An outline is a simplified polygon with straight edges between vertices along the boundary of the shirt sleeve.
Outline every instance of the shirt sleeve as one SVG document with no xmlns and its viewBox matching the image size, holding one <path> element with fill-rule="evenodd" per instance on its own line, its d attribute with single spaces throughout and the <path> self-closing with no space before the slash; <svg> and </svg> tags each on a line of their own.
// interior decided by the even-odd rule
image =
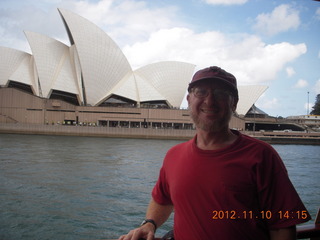
<svg viewBox="0 0 320 240">
<path fill-rule="evenodd" d="M 171 198 L 170 196 L 169 187 L 166 180 L 165 171 L 163 166 L 160 171 L 159 177 L 153 189 L 152 194 L 152 198 L 158 203 L 162 205 L 167 205 L 172 204 Z"/>
<path fill-rule="evenodd" d="M 257 185 L 260 205 L 261 215 L 266 221 L 270 229 L 277 229 L 284 228 L 308 221 L 311 219 L 310 215 L 305 207 L 292 183 L 289 178 L 287 171 L 280 157 L 274 149 L 271 147 L 264 150 L 262 159 L 264 160 L 257 165 Z"/>
</svg>

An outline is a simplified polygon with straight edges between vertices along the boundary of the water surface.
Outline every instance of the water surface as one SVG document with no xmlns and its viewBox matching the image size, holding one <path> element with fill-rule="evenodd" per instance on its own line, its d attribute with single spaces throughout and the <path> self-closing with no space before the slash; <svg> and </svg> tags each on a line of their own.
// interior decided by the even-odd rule
<svg viewBox="0 0 320 240">
<path fill-rule="evenodd" d="M 137 226 L 144 218 L 145 210 L 150 198 L 150 193 L 157 178 L 159 169 L 166 152 L 171 146 L 181 142 L 172 140 L 153 140 L 77 137 L 0 134 L 0 232 L 0 239 L 89 239 L 116 238 L 130 229 Z M 306 206 L 314 217 L 319 205 L 320 192 L 319 188 L 320 146 L 286 145 L 273 145 L 286 164 L 290 177 Z M 167 224 L 159 229 L 158 234 L 161 235 L 171 228 L 172 217 Z"/>
</svg>

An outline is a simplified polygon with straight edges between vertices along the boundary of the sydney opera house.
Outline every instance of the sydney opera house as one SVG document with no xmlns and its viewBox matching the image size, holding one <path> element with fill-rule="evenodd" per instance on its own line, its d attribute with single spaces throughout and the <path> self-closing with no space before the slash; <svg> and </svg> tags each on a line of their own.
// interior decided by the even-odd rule
<svg viewBox="0 0 320 240">
<path fill-rule="evenodd" d="M 5 47 L 0 47 L 0 123 L 13 123 L 47 125 L 78 125 L 103 126 L 111 128 L 170 129 L 193 129 L 193 125 L 190 119 L 188 111 L 180 108 L 186 93 L 187 86 L 195 70 L 195 65 L 190 63 L 171 61 L 153 63 L 134 70 L 121 50 L 109 36 L 95 25 L 82 17 L 64 9 L 58 9 L 65 27 L 70 42 L 70 46 L 44 35 L 33 32 L 25 31 L 25 35 L 30 46 L 32 54 Z M 239 101 L 236 115 L 231 122 L 231 127 L 240 129 L 244 129 L 245 123 L 242 117 L 246 115 L 256 101 L 268 87 L 262 86 L 239 86 Z"/>
</svg>

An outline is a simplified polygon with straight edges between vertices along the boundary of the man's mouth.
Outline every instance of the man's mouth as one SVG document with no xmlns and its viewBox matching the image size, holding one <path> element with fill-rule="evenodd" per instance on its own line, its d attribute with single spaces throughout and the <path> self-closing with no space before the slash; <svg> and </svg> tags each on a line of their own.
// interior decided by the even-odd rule
<svg viewBox="0 0 320 240">
<path fill-rule="evenodd" d="M 216 114 L 217 112 L 217 110 L 211 109 L 203 108 L 200 110 L 204 113 L 209 114 Z"/>
</svg>

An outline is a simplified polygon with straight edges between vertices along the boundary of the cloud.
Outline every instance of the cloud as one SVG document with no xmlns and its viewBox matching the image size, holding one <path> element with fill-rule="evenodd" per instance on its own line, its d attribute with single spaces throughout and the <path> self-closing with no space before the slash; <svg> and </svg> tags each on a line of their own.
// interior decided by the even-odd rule
<svg viewBox="0 0 320 240">
<path fill-rule="evenodd" d="M 289 77 L 293 76 L 296 72 L 295 71 L 292 67 L 287 67 L 286 70 L 287 76 Z"/>
<path fill-rule="evenodd" d="M 320 78 L 316 83 L 314 88 L 316 93 L 316 94 L 320 94 Z"/>
<path fill-rule="evenodd" d="M 33 4 L 31 0 L 27 0 L 14 4 L 8 8 L 0 7 L 0 38 L 1 46 L 22 46 L 17 48 L 25 50 L 28 45 L 23 32 L 25 30 L 37 32 L 62 41 L 67 44 L 69 43 L 65 28 L 61 18 L 56 7 L 67 9 L 89 20 L 105 31 L 118 45 L 122 46 L 128 43 L 147 39 L 151 33 L 159 30 L 163 28 L 169 28 L 175 26 L 185 26 L 179 19 L 179 15 L 178 8 L 171 5 L 167 5 L 162 7 L 152 8 L 147 5 L 147 1 L 131 0 L 111 0 L 89 1 L 67 0 L 69 1 L 58 0 L 42 3 Z"/>
<path fill-rule="evenodd" d="M 237 78 L 240 85 L 249 84 L 264 84 L 275 79 L 278 72 L 281 71 L 286 64 L 296 59 L 306 52 L 306 44 L 298 44 L 294 45 L 286 42 L 275 44 L 266 44 L 261 39 L 256 36 L 250 35 L 227 35 L 217 31 L 211 31 L 200 33 L 196 33 L 190 29 L 186 28 L 173 28 L 169 29 L 163 29 L 153 33 L 147 41 L 141 41 L 131 45 L 126 45 L 123 49 L 124 54 L 126 55 L 133 68 L 137 68 L 154 62 L 170 60 L 189 62 L 197 65 L 197 69 L 213 65 L 218 65 L 233 73 Z"/>
<path fill-rule="evenodd" d="M 263 99 L 261 98 L 257 103 L 257 107 L 263 109 L 267 109 L 267 110 L 280 108 L 280 104 L 281 105 L 277 98 L 267 99 Z"/>
<path fill-rule="evenodd" d="M 156 62 L 172 60 L 181 61 L 196 64 L 198 69 L 212 65 L 218 65 L 233 73 L 237 78 L 240 85 L 251 84 L 266 84 L 275 79 L 278 73 L 290 62 L 295 60 L 306 52 L 306 44 L 293 44 L 286 42 L 271 44 L 267 44 L 255 35 L 243 34 L 225 34 L 219 31 L 195 32 L 186 24 L 179 21 L 179 8 L 171 6 L 166 6 L 154 8 L 150 7 L 147 1 L 117 0 L 103 0 L 94 2 L 69 0 L 70 1 L 59 1 L 58 7 L 68 9 L 88 19 L 101 28 L 120 46 L 134 69 Z M 17 9 L 7 12 L 3 11 L 3 14 L 10 14 L 6 17 L 17 21 L 7 20 L 7 24 L 12 24 L 11 29 L 2 34 L 1 27 L 8 29 L 4 21 L 0 21 L 0 40 L 6 35 L 7 41 L 14 40 L 27 45 L 27 41 L 23 35 L 22 29 L 38 32 L 49 36 L 67 43 L 67 34 L 55 5 L 42 9 L 31 6 Z M 22 35 L 21 39 L 15 36 L 16 30 Z M 6 15 L 0 15 L 0 20 L 4 20 Z M 279 7 L 289 8 L 286 4 Z"/>
<path fill-rule="evenodd" d="M 318 9 L 317 7 L 316 14 L 316 19 L 320 20 L 320 6 Z"/>
<path fill-rule="evenodd" d="M 311 103 L 307 104 L 309 103 L 305 103 L 304 106 L 305 110 L 307 110 L 307 114 L 310 114 L 311 110 L 312 112 L 313 106 L 315 104 Z"/>
<path fill-rule="evenodd" d="M 128 45 L 123 48 L 123 51 L 133 66 L 140 67 L 149 63 L 168 60 L 185 61 L 202 66 L 209 64 L 209 62 L 214 63 L 218 62 L 219 56 L 215 54 L 220 51 L 225 45 L 228 40 L 225 37 L 221 32 L 214 32 L 194 33 L 191 29 L 183 28 L 172 28 L 170 29 L 163 29 L 153 33 L 147 41 L 136 43 L 132 45 Z M 197 47 L 195 49 L 195 43 L 197 43 Z"/>
<path fill-rule="evenodd" d="M 263 13 L 257 16 L 256 19 L 256 24 L 253 26 L 254 30 L 269 36 L 275 35 L 282 32 L 285 32 L 292 29 L 296 29 L 299 27 L 300 23 L 299 11 L 295 10 L 294 8 L 287 4 L 282 4 L 274 9 L 271 13 Z"/>
<path fill-rule="evenodd" d="M 249 0 L 204 0 L 207 4 L 216 5 L 240 5 L 244 4 Z"/>
<path fill-rule="evenodd" d="M 178 20 L 177 16 L 179 15 L 177 7 L 168 5 L 163 7 L 151 8 L 147 5 L 147 1 L 117 0 L 102 0 L 98 2 L 76 1 L 72 2 L 72 6 L 68 6 L 69 9 L 73 9 L 73 11 L 96 24 L 112 37 L 120 45 L 130 42 L 134 42 L 139 40 L 148 38 L 152 32 L 154 32 L 164 28 L 169 28 L 175 26 L 182 26 L 183 24 Z"/>
<path fill-rule="evenodd" d="M 298 80 L 298 81 L 294 86 L 294 88 L 304 88 L 308 86 L 308 82 L 306 81 L 307 80 L 302 79 Z"/>
<path fill-rule="evenodd" d="M 19 8 L 11 8 L 9 7 L 0 9 L 0 36 L 1 46 L 10 47 L 25 51 L 30 49 L 23 32 L 25 30 L 37 32 L 51 37 L 58 38 L 65 34 L 65 30 L 62 22 L 56 9 L 50 9 L 44 10 L 24 2 L 19 4 Z"/>
</svg>

